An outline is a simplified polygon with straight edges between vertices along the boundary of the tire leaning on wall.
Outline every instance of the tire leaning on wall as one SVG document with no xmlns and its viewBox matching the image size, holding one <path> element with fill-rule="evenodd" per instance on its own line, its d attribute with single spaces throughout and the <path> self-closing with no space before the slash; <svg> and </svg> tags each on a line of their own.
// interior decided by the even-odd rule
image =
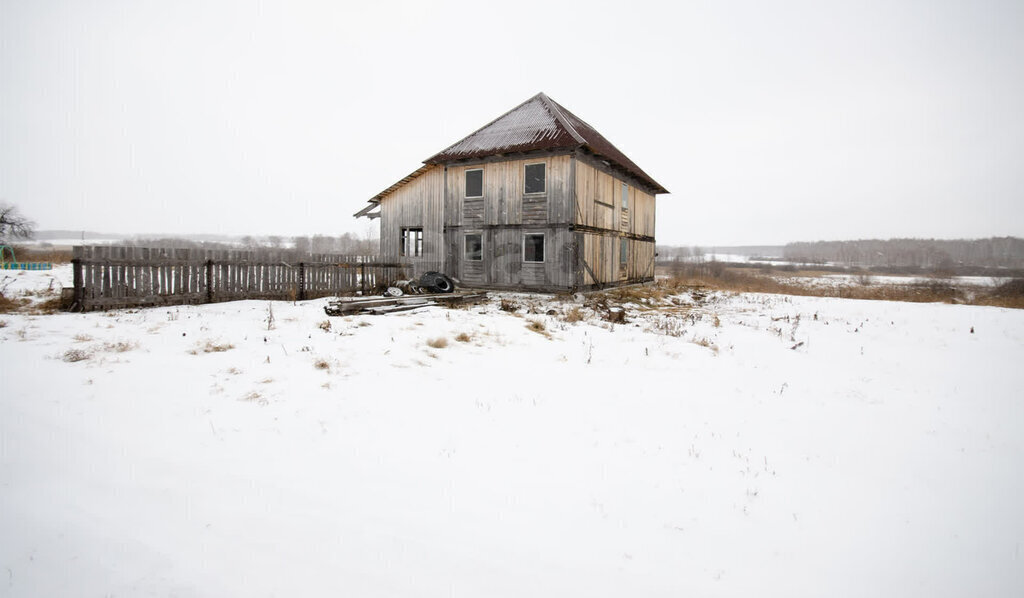
<svg viewBox="0 0 1024 598">
<path fill-rule="evenodd" d="M 449 277 L 440 272 L 425 272 L 419 279 L 419 285 L 431 293 L 450 293 L 454 291 L 455 287 L 454 281 Z"/>
</svg>

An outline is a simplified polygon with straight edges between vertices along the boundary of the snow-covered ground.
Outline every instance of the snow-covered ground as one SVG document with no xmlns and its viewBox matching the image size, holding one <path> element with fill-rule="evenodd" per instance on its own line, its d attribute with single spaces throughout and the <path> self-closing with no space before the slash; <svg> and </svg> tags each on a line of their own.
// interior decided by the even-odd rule
<svg viewBox="0 0 1024 598">
<path fill-rule="evenodd" d="M 628 324 L 611 326 L 583 307 L 581 323 L 564 321 L 576 304 L 508 295 L 525 307 L 513 316 L 492 303 L 465 309 L 432 308 L 386 316 L 325 317 L 322 300 L 294 303 L 249 301 L 201 306 L 42 316 L 0 314 L 0 595 L 350 596 L 1024 596 L 1024 310 L 780 296 L 713 294 L 670 298 L 657 308 L 633 305 Z"/>
</svg>

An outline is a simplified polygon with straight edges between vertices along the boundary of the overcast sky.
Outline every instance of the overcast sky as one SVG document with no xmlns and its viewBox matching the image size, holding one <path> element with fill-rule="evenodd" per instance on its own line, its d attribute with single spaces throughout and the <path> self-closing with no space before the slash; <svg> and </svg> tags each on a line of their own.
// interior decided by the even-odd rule
<svg viewBox="0 0 1024 598">
<path fill-rule="evenodd" d="M 428 157 L 541 90 L 594 126 L 672 193 L 658 198 L 658 243 L 716 245 L 901 236 L 956 238 L 1024 234 L 1024 1 L 738 2 L 529 2 L 497 3 L 289 1 L 93 1 L 0 0 L 0 201 L 16 204 L 43 228 L 128 233 L 316 234 L 365 233 L 369 221 L 350 218 L 367 199 L 418 167 Z"/>
</svg>

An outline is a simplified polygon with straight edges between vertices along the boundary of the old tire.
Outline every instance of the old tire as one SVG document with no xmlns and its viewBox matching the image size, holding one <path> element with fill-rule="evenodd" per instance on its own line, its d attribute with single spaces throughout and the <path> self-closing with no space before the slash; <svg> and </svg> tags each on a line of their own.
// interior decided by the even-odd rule
<svg viewBox="0 0 1024 598">
<path fill-rule="evenodd" d="M 420 278 L 419 285 L 432 293 L 450 293 L 454 291 L 455 285 L 451 278 L 439 272 L 426 272 Z"/>
</svg>

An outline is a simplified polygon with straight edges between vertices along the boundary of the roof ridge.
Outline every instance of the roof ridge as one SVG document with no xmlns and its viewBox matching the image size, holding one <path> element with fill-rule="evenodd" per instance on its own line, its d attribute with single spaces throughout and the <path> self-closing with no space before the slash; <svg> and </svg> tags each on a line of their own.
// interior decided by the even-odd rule
<svg viewBox="0 0 1024 598">
<path fill-rule="evenodd" d="M 539 99 L 544 103 L 545 98 L 549 100 L 543 92 L 539 92 L 502 114 L 450 145 L 423 161 L 426 164 L 436 156 L 447 152 L 471 137 L 493 125 L 498 121 L 533 101 Z M 578 136 L 571 127 L 569 133 L 576 139 Z M 556 112 L 555 119 L 561 123 Z"/>
<path fill-rule="evenodd" d="M 558 104 L 544 93 L 540 92 L 534 97 L 539 98 L 544 105 L 553 113 L 557 122 L 561 124 L 578 143 L 583 144 L 587 143 L 586 139 L 582 136 L 568 120 L 563 113 L 565 109 Z"/>
</svg>

